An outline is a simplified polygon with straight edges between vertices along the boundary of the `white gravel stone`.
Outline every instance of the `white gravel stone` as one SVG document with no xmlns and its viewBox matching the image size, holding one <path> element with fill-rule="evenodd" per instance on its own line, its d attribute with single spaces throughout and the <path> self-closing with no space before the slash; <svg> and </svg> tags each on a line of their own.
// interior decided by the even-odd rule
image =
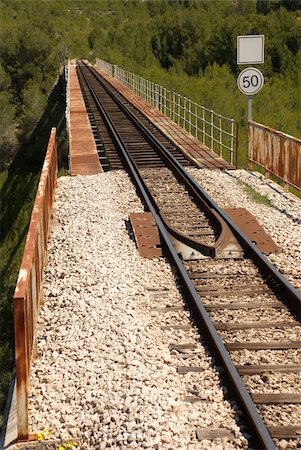
<svg viewBox="0 0 301 450">
<path fill-rule="evenodd" d="M 189 313 L 181 311 L 166 315 L 154 310 L 168 305 L 179 306 L 183 305 L 171 268 L 165 260 L 149 260 L 140 258 L 132 235 L 128 230 L 129 212 L 143 212 L 142 206 L 128 177 L 123 171 L 83 177 L 63 177 L 58 180 L 54 219 L 48 250 L 49 259 L 44 278 L 44 302 L 39 316 L 40 328 L 38 348 L 43 355 L 33 362 L 29 403 L 30 427 L 34 432 L 49 428 L 52 437 L 63 439 L 79 438 L 82 449 L 98 449 L 110 447 L 117 449 L 202 449 L 209 448 L 234 449 L 247 448 L 247 443 L 234 419 L 235 413 L 223 396 L 218 376 L 195 331 L 162 330 L 162 325 L 174 323 L 180 318 L 183 323 L 189 324 Z M 195 432 L 196 427 L 228 428 L 234 435 L 232 440 L 197 441 Z M 180 353 L 169 349 L 170 344 L 188 342 L 196 342 L 197 348 L 192 360 L 182 362 Z M 177 365 L 202 365 L 203 373 L 177 374 Z M 196 391 L 201 399 L 193 405 L 183 399 L 191 394 L 189 390 Z"/>
<path fill-rule="evenodd" d="M 218 204 L 222 208 L 227 208 L 242 207 L 247 209 L 256 217 L 258 221 L 281 249 L 281 253 L 268 255 L 271 261 L 288 279 L 295 287 L 301 291 L 301 200 L 295 196 L 281 192 L 281 188 L 272 189 L 262 175 L 255 176 L 244 170 L 238 170 L 225 172 L 203 169 L 189 168 L 188 171 Z M 256 202 L 251 199 L 239 181 L 243 182 L 259 193 L 264 193 L 270 202 L 271 206 Z"/>
<path fill-rule="evenodd" d="M 235 421 L 235 412 L 224 398 L 218 375 L 194 328 L 188 331 L 161 329 L 162 325 L 171 325 L 176 323 L 189 324 L 189 313 L 175 310 L 164 315 L 154 309 L 169 306 L 182 306 L 183 302 L 170 266 L 164 259 L 150 260 L 140 258 L 128 222 L 130 212 L 142 212 L 143 208 L 127 175 L 122 171 L 83 177 L 63 177 L 58 180 L 54 219 L 48 250 L 49 261 L 44 275 L 44 303 L 40 310 L 38 347 L 43 356 L 33 361 L 29 406 L 31 430 L 35 432 L 48 428 L 52 436 L 61 439 L 75 438 L 80 440 L 82 449 L 100 449 L 109 447 L 117 449 L 236 449 L 247 448 L 247 443 Z M 300 228 L 291 216 L 300 214 L 297 206 L 292 207 L 284 202 L 274 208 L 254 204 L 227 173 L 191 169 L 191 173 L 212 193 L 215 187 L 216 200 L 223 206 L 236 206 L 239 195 L 241 205 L 250 210 L 283 249 L 282 256 L 270 256 L 298 287 L 299 279 L 296 269 L 300 260 L 298 249 L 301 239 Z M 198 442 L 195 433 L 197 427 L 225 428 L 233 432 L 234 438 Z M 169 350 L 170 343 L 196 342 L 197 347 L 190 359 L 188 350 L 184 353 Z M 203 367 L 203 372 L 180 375 L 176 369 L 178 365 L 197 365 Z M 202 401 L 192 404 L 184 400 L 188 396 L 198 396 Z M 249 383 L 257 382 L 254 377 Z"/>
</svg>

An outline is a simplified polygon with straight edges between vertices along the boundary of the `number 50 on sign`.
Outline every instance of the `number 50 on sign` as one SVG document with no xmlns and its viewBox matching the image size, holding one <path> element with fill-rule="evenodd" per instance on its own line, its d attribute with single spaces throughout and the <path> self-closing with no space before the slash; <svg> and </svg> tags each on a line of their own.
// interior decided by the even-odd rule
<svg viewBox="0 0 301 450">
<path fill-rule="evenodd" d="M 260 70 L 251 67 L 243 70 L 239 75 L 237 81 L 238 88 L 239 88 L 241 92 L 247 95 L 253 95 L 259 92 L 263 86 L 264 82 L 264 78 L 263 75 Z"/>
</svg>

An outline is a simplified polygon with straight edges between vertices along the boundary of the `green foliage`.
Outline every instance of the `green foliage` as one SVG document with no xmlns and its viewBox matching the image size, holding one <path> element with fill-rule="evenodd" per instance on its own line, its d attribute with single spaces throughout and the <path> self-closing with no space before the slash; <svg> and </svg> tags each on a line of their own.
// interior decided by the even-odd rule
<svg viewBox="0 0 301 450">
<path fill-rule="evenodd" d="M 32 79 L 30 79 L 22 91 L 22 110 L 23 114 L 20 118 L 20 124 L 22 128 L 23 132 L 23 136 L 25 139 L 29 137 L 34 127 L 36 122 L 36 118 L 40 116 L 43 110 L 44 104 L 44 100 L 40 93 L 40 84 Z"/>
<path fill-rule="evenodd" d="M 300 90 L 301 56 L 301 24 L 296 11 L 289 2 L 282 1 L 266 2 L 266 10 L 260 1 L 253 0 L 225 1 L 158 1 L 145 2 L 147 10 L 125 21 L 120 17 L 118 28 L 99 33 L 100 42 L 95 39 L 94 44 L 95 54 L 100 57 L 158 83 L 218 112 L 236 119 L 240 126 L 239 166 L 245 166 L 247 162 L 247 99 L 237 88 L 236 79 L 242 67 L 236 66 L 236 36 L 246 34 L 265 34 L 265 64 L 259 67 L 264 73 L 266 82 L 261 92 L 255 96 L 253 104 L 253 119 L 298 137 L 301 133 L 300 121 L 301 99 Z M 131 5 L 129 1 L 129 17 Z"/>
<path fill-rule="evenodd" d="M 244 34 L 265 34 L 265 64 L 259 68 L 264 72 L 266 83 L 264 89 L 254 98 L 254 119 L 294 135 L 300 136 L 299 101 L 299 74 L 301 70 L 301 7 L 300 0 L 158 0 L 154 1 L 96 0 L 92 2 L 83 2 L 79 0 L 51 1 L 2 0 L 1 4 L 2 25 L 0 38 L 2 42 L 0 53 L 1 65 L 1 88 L 7 95 L 0 100 L 7 105 L 8 117 L 1 131 L 0 144 L 2 160 L 6 154 L 8 161 L 16 146 L 17 138 L 21 143 L 25 140 L 38 120 L 46 102 L 46 95 L 54 79 L 57 66 L 63 63 L 67 55 L 74 58 L 84 57 L 93 60 L 97 56 L 162 84 L 225 115 L 234 117 L 241 125 L 241 164 L 246 160 L 246 98 L 236 88 L 236 78 L 242 67 L 236 66 L 236 36 Z M 3 129 L 8 131 L 2 137 Z"/>
<path fill-rule="evenodd" d="M 189 8 L 182 10 L 177 10 L 171 15 L 167 12 L 156 22 L 156 29 L 151 41 L 153 52 L 160 62 L 161 66 L 167 69 L 174 66 L 181 67 L 188 75 L 197 75 L 209 65 L 216 63 L 220 65 L 227 64 L 234 75 L 238 74 L 236 63 L 236 36 L 244 34 L 266 34 L 266 57 L 269 63 L 270 72 L 283 72 L 294 70 L 294 58 L 300 48 L 301 42 L 300 27 L 295 17 L 283 8 L 279 9 L 279 1 L 276 8 L 269 7 L 269 15 L 262 15 L 256 14 L 256 6 L 260 9 L 258 1 L 242 1 L 237 2 L 200 2 L 196 4 L 189 4 Z M 263 2 L 267 6 L 269 2 Z"/>
<path fill-rule="evenodd" d="M 1 169 L 1 161 L 8 157 L 11 157 L 17 145 L 16 134 L 16 126 L 15 122 L 16 108 L 11 102 L 11 95 L 4 91 L 0 91 L 0 118 L 1 116 L 0 125 L 0 171 Z"/>
</svg>

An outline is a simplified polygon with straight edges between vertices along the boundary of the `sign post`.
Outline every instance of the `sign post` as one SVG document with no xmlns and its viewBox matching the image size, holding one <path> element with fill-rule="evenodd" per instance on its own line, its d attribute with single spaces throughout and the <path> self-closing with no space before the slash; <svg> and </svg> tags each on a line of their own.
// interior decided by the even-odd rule
<svg viewBox="0 0 301 450">
<path fill-rule="evenodd" d="M 244 64 L 248 65 L 251 64 L 260 64 L 264 63 L 264 35 L 248 35 L 244 36 L 237 36 L 237 65 Z M 238 87 L 242 93 L 248 95 L 248 121 L 252 121 L 252 106 L 253 96 L 260 91 L 264 83 L 264 77 L 260 70 L 253 67 L 248 67 L 241 72 L 238 77 L 237 82 Z"/>
<path fill-rule="evenodd" d="M 248 97 L 248 122 L 252 121 L 252 97 L 250 94 Z"/>
</svg>

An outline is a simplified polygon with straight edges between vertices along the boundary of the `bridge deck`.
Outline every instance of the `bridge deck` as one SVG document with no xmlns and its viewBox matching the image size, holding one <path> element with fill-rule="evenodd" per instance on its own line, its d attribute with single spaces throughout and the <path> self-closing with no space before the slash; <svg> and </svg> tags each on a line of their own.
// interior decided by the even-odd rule
<svg viewBox="0 0 301 450">
<path fill-rule="evenodd" d="M 88 118 L 77 75 L 75 66 L 70 66 L 69 84 L 70 112 L 69 146 L 70 158 L 70 169 L 71 175 L 90 175 L 103 172 L 99 160 L 95 142 Z"/>
<path fill-rule="evenodd" d="M 236 168 L 211 150 L 205 145 L 158 110 L 142 99 L 125 86 L 120 82 L 99 69 L 99 67 L 95 65 L 95 69 L 130 102 L 142 112 L 147 117 L 168 137 L 191 159 L 195 161 L 200 168 L 217 169 L 233 169 Z"/>
</svg>

